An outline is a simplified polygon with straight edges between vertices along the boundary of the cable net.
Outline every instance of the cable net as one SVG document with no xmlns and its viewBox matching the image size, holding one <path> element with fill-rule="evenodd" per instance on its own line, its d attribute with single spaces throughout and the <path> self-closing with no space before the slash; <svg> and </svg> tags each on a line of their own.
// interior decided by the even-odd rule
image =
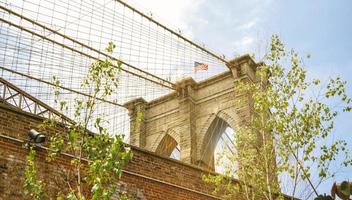
<svg viewBox="0 0 352 200">
<path fill-rule="evenodd" d="M 105 120 L 109 121 L 108 128 L 112 133 L 129 133 L 129 121 L 127 110 L 121 106 L 125 102 L 134 98 L 141 97 L 148 101 L 159 97 L 173 91 L 173 86 L 176 81 L 188 76 L 192 77 L 197 81 L 203 80 L 213 75 L 227 70 L 226 63 L 223 59 L 200 45 L 196 44 L 174 31 L 164 26 L 148 16 L 121 1 L 113 0 L 103 0 L 99 1 L 87 0 L 40 0 L 36 1 L 28 0 L 0 0 L 0 73 L 3 78 L 30 94 L 51 106 L 56 108 L 54 92 L 50 82 L 53 76 L 57 77 L 62 84 L 61 98 L 67 100 L 69 105 L 68 116 L 73 116 L 73 106 L 75 98 L 84 99 L 89 97 L 90 89 L 84 89 L 80 87 L 82 80 L 87 73 L 89 64 L 97 60 L 105 58 L 107 54 L 104 50 L 111 41 L 117 46 L 112 56 L 123 62 L 119 88 L 107 101 L 99 101 L 96 111 L 96 116 L 104 115 Z M 208 69 L 195 72 L 195 63 L 203 63 L 208 65 Z"/>
</svg>

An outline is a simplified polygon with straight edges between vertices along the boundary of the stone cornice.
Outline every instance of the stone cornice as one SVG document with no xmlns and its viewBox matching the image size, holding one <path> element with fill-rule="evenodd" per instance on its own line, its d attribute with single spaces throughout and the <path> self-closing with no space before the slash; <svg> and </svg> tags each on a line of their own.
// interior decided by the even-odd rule
<svg viewBox="0 0 352 200">
<path fill-rule="evenodd" d="M 165 102 L 171 100 L 169 99 L 177 98 L 177 92 L 175 91 L 170 93 L 155 99 L 150 101 L 150 102 L 147 103 L 147 107 L 150 108 L 148 107 L 152 107 Z"/>
<path fill-rule="evenodd" d="M 189 77 L 180 81 L 179 81 L 175 84 L 179 87 L 177 88 L 182 88 L 186 86 L 186 85 L 190 85 L 193 89 L 197 90 L 203 88 L 207 86 L 221 81 L 233 75 L 231 73 L 230 71 L 226 71 L 226 72 L 221 73 L 199 82 L 195 82 L 193 78 Z M 153 100 L 149 102 L 147 102 L 147 108 L 152 107 L 170 100 L 171 99 L 177 98 L 177 91 L 175 91 L 170 93 Z M 130 104 L 134 102 L 138 101 L 139 98 L 138 98 L 125 103 L 124 106 L 127 104 Z"/>
<path fill-rule="evenodd" d="M 188 77 L 176 82 L 175 85 L 175 91 L 148 102 L 146 102 L 143 98 L 139 98 L 131 100 L 122 105 L 127 108 L 132 108 L 127 106 L 130 106 L 136 105 L 139 103 L 143 103 L 146 105 L 146 109 L 163 103 L 171 100 L 177 98 L 179 94 L 178 94 L 180 90 L 184 89 L 186 86 L 190 86 L 192 89 L 197 90 L 203 88 L 221 81 L 233 75 L 231 71 L 226 71 L 219 74 L 213 76 L 207 79 L 197 82 L 191 77 Z M 257 66 L 264 64 L 262 63 L 258 63 L 258 64 L 253 60 L 249 54 L 244 55 L 236 58 L 230 61 L 229 62 L 228 66 L 231 68 L 235 68 L 237 69 L 241 67 L 241 65 L 247 63 L 254 72 L 256 70 Z M 241 75 L 244 76 L 248 76 L 245 74 Z M 193 101 L 195 102 L 194 98 Z"/>
<path fill-rule="evenodd" d="M 213 76 L 207 79 L 201 81 L 197 83 L 196 89 L 200 89 L 212 84 L 219 82 L 229 77 L 230 76 L 232 76 L 232 73 L 229 71 L 225 71 L 227 72 L 223 72 L 219 74 Z"/>
<path fill-rule="evenodd" d="M 255 62 L 249 54 L 245 54 L 245 55 L 240 56 L 230 61 L 229 60 L 229 65 L 228 65 L 230 68 L 239 66 L 244 63 L 247 63 L 251 65 L 252 66 L 256 66 L 256 63 Z"/>
</svg>

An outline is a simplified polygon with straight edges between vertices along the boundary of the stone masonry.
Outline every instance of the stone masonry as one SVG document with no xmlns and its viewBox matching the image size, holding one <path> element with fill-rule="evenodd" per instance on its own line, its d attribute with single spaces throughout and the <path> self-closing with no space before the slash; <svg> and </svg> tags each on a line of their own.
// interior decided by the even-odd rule
<svg viewBox="0 0 352 200">
<path fill-rule="evenodd" d="M 191 78 L 184 79 L 176 83 L 176 91 L 147 103 L 143 98 L 138 98 L 123 104 L 129 111 L 131 123 L 130 144 L 162 155 L 169 156 L 176 145 L 179 144 L 180 148 L 180 160 L 183 162 L 209 168 L 213 168 L 213 153 L 216 145 L 221 133 L 221 127 L 213 127 L 216 131 L 209 131 L 211 126 L 215 126 L 219 120 L 234 129 L 247 121 L 250 116 L 250 105 L 248 99 L 246 104 L 239 106 L 235 104 L 241 98 L 245 98 L 245 95 L 237 93 L 234 88 L 236 80 L 255 81 L 255 72 L 258 65 L 247 55 L 231 60 L 229 65 L 230 71 L 219 74 L 203 81 L 197 83 Z M 138 113 L 141 113 L 141 122 L 136 122 Z"/>
</svg>

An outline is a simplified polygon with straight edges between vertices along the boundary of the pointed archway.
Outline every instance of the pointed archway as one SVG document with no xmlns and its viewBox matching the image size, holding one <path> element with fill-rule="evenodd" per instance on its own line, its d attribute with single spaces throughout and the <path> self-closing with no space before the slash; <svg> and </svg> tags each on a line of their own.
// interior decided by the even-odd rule
<svg viewBox="0 0 352 200">
<path fill-rule="evenodd" d="M 235 153 L 234 136 L 235 133 L 234 128 L 235 124 L 233 119 L 225 113 L 220 112 L 209 117 L 209 118 L 205 124 L 200 142 L 200 149 L 197 162 L 198 166 L 214 170 L 217 168 L 217 171 L 221 171 L 221 169 L 215 165 L 216 154 L 220 153 L 220 151 L 224 150 L 231 153 Z"/>
<path fill-rule="evenodd" d="M 237 162 L 234 161 L 234 157 L 232 156 L 236 153 L 235 142 L 235 132 L 232 128 L 228 126 L 221 135 L 217 143 L 213 153 L 214 157 L 214 168 L 215 172 L 220 173 L 226 173 L 231 169 L 237 168 Z"/>
<path fill-rule="evenodd" d="M 173 137 L 168 134 L 165 134 L 158 145 L 155 152 L 158 154 L 163 156 L 172 158 L 180 160 L 180 148 L 177 142 Z"/>
</svg>

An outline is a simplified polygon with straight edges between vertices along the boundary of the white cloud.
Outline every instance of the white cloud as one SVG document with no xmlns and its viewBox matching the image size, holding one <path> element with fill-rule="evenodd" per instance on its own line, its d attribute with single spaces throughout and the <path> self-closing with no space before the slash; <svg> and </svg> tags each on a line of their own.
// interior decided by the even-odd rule
<svg viewBox="0 0 352 200">
<path fill-rule="evenodd" d="M 251 29 L 252 28 L 256 25 L 257 21 L 255 18 L 254 20 L 250 21 L 239 26 L 238 29 L 243 30 Z"/>
<path fill-rule="evenodd" d="M 234 55 L 255 52 L 261 54 L 257 52 L 259 48 L 257 43 L 263 38 L 268 38 L 267 34 L 261 31 L 266 18 L 264 17 L 269 13 L 265 12 L 272 3 L 272 0 L 250 0 L 237 3 L 230 0 L 217 1 L 203 0 L 179 0 L 175 1 L 159 0 L 140 0 L 136 3 L 132 0 L 125 0 L 145 12 L 151 11 L 153 14 L 153 18 L 162 23 L 175 30 L 180 29 L 185 36 L 199 43 L 204 43 L 208 48 L 216 50 L 218 54 L 224 54 L 230 58 Z"/>
<path fill-rule="evenodd" d="M 238 54 L 249 53 L 253 48 L 255 41 L 256 40 L 252 37 L 248 36 L 245 36 L 241 38 L 241 39 L 234 42 L 233 41 L 232 47 L 234 50 L 234 54 Z"/>
<path fill-rule="evenodd" d="M 199 9 L 204 0 L 179 0 L 175 1 L 155 0 L 150 0 L 138 1 L 138 3 L 132 0 L 128 0 L 127 2 L 136 6 L 143 12 L 149 11 L 155 19 L 170 28 L 176 29 L 180 29 L 184 35 L 192 38 L 194 34 L 192 30 L 192 26 L 190 24 L 190 19 L 194 18 L 196 13 Z M 200 20 L 200 22 L 205 24 L 208 22 L 205 20 Z"/>
<path fill-rule="evenodd" d="M 244 46 L 248 46 L 252 44 L 253 44 L 254 38 L 246 36 L 247 37 L 242 38 L 241 40 L 241 44 Z"/>
</svg>

